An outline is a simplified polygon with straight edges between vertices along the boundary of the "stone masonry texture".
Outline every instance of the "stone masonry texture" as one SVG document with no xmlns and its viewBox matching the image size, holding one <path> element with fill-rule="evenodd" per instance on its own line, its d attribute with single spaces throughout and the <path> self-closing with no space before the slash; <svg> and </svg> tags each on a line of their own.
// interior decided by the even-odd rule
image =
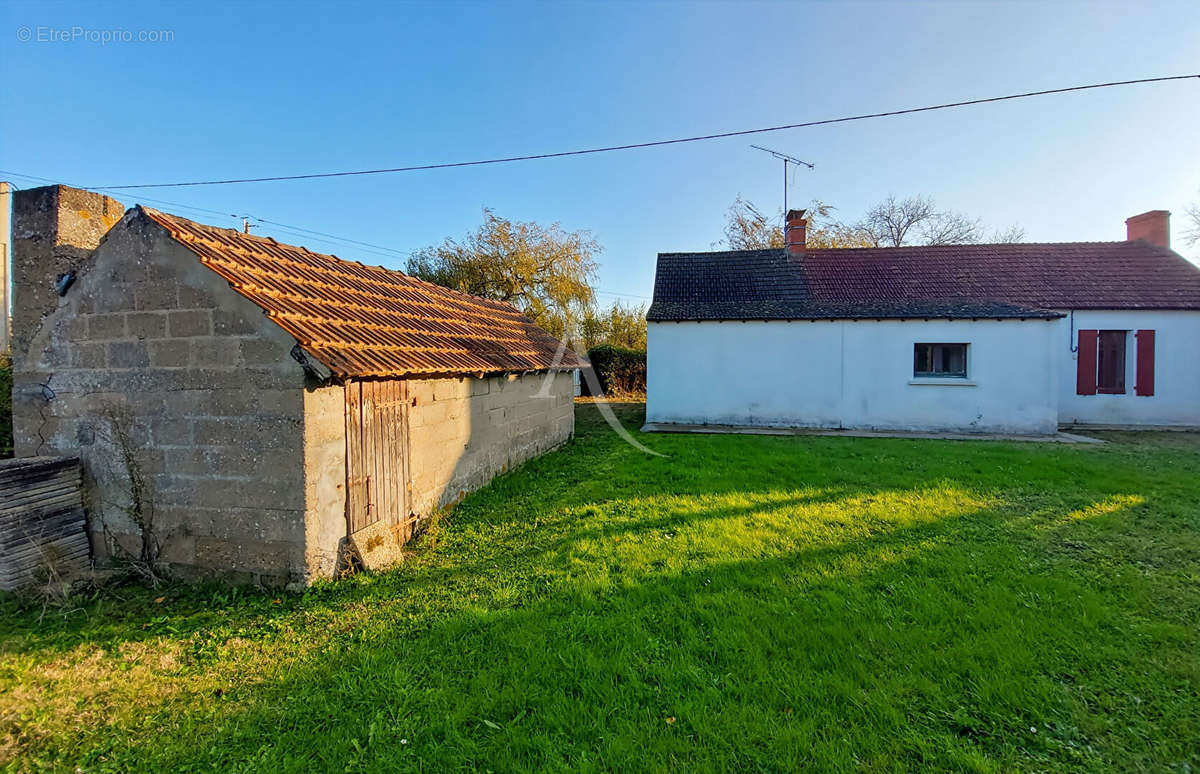
<svg viewBox="0 0 1200 774">
<path fill-rule="evenodd" d="M 55 277 L 37 276 L 35 260 L 21 263 L 15 302 L 23 326 L 26 355 L 17 360 L 14 378 L 14 431 L 17 456 L 79 454 L 83 462 L 93 555 L 102 563 L 122 554 L 139 555 L 145 524 L 161 547 L 161 559 L 179 575 L 191 578 L 215 576 L 274 585 L 333 573 L 326 561 L 310 569 L 306 542 L 305 417 L 306 392 L 303 372 L 288 352 L 296 342 L 156 226 L 130 210 L 89 257 L 73 266 L 78 278 L 64 297 L 23 292 Z"/>
<path fill-rule="evenodd" d="M 12 351 L 18 365 L 27 348 L 30 336 L 39 327 L 41 318 L 55 308 L 57 299 L 55 284 L 58 276 L 85 267 L 89 255 L 104 235 L 122 216 L 124 209 L 120 202 L 100 194 L 59 186 L 49 186 L 19 193 L 13 196 L 12 229 L 12 280 L 14 291 L 12 301 Z"/>
<path fill-rule="evenodd" d="M 454 503 L 500 474 L 569 440 L 574 430 L 573 382 L 571 372 L 544 372 L 521 375 L 503 375 L 480 379 L 468 378 L 413 380 L 409 386 L 410 463 L 414 511 L 422 515 Z"/>
</svg>

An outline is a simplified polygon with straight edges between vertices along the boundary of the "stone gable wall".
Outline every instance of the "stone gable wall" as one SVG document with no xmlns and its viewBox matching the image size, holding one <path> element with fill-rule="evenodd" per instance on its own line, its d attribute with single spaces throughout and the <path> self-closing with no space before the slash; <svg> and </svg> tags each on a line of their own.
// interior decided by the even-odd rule
<svg viewBox="0 0 1200 774">
<path fill-rule="evenodd" d="M 130 211 L 79 269 L 75 284 L 29 336 L 28 351 L 14 373 L 14 436 L 17 455 L 78 454 L 83 459 L 93 552 L 101 562 L 117 554 L 141 554 L 144 522 L 160 546 L 161 559 L 183 576 L 221 575 L 235 581 L 278 584 L 307 579 L 304 375 L 289 353 L 295 341 L 150 220 Z M 17 276 L 17 282 L 33 283 L 38 278 Z"/>
</svg>

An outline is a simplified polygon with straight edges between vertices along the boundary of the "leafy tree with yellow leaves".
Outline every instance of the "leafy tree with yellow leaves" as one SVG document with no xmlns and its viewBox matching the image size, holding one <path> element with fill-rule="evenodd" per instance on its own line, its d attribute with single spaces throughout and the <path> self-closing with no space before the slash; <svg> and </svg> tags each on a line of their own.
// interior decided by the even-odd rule
<svg viewBox="0 0 1200 774">
<path fill-rule="evenodd" d="M 532 222 L 513 221 L 498 216 L 490 209 L 484 208 L 484 224 L 461 240 L 447 238 L 442 244 L 417 251 L 407 260 L 406 271 L 412 276 L 463 292 L 511 303 L 552 334 L 561 338 L 573 330 L 580 316 L 594 301 L 593 281 L 598 267 L 594 256 L 600 252 L 599 244 L 586 231 L 566 232 L 557 223 L 547 226 Z"/>
</svg>

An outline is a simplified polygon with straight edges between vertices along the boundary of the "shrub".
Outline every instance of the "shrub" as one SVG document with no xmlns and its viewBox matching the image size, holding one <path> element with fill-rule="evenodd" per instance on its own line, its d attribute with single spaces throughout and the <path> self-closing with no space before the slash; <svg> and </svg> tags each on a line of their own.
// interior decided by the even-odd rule
<svg viewBox="0 0 1200 774">
<path fill-rule="evenodd" d="M 646 389 L 646 352 L 607 345 L 601 345 L 588 350 L 587 356 L 604 395 L 610 397 L 644 396 Z M 583 394 L 590 395 L 588 381 L 585 377 L 582 387 Z"/>
</svg>

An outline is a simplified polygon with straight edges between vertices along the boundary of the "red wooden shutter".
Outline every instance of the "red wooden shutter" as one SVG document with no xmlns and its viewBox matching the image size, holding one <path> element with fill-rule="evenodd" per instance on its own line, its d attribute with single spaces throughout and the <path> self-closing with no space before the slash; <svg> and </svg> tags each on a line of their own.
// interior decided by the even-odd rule
<svg viewBox="0 0 1200 774">
<path fill-rule="evenodd" d="M 1080 330 L 1078 334 L 1077 383 L 1077 395 L 1095 395 L 1097 391 L 1097 363 L 1099 330 Z"/>
<path fill-rule="evenodd" d="M 1142 329 L 1137 331 L 1136 375 L 1135 394 L 1141 396 L 1154 396 L 1155 330 Z"/>
</svg>

